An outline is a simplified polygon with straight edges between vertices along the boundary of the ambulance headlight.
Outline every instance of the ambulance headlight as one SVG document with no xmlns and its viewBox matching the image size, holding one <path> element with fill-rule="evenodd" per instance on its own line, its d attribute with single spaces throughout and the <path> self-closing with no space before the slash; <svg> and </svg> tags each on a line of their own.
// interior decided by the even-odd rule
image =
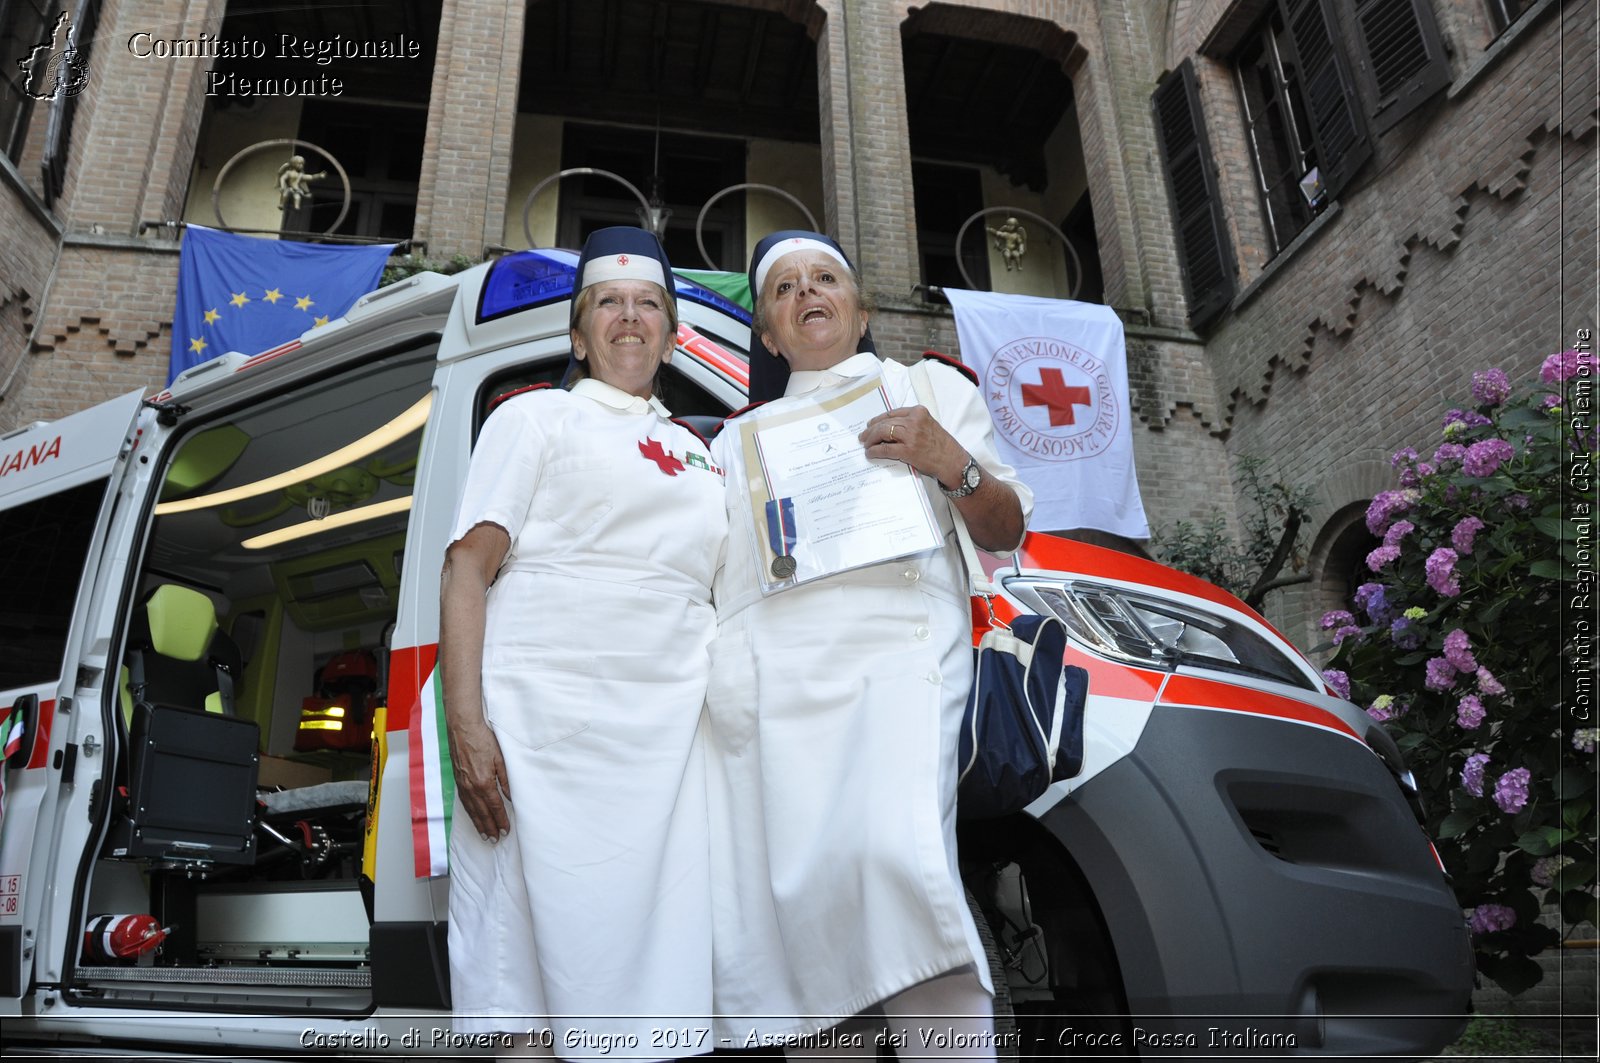
<svg viewBox="0 0 1600 1063">
<path fill-rule="evenodd" d="M 1319 688 L 1300 666 L 1277 646 L 1234 619 L 1119 588 L 1080 581 L 1046 582 L 1007 583 L 1008 588 L 1060 618 L 1074 639 L 1093 652 L 1142 667 L 1171 670 L 1180 664 L 1260 676 L 1312 690 Z"/>
</svg>

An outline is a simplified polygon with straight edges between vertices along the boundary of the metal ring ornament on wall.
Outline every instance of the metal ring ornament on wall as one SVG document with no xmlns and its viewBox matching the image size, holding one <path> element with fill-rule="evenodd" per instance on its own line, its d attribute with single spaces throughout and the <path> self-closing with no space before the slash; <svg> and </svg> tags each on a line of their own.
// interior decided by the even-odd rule
<svg viewBox="0 0 1600 1063">
<path fill-rule="evenodd" d="M 715 271 L 723 268 L 713 263 L 703 241 L 703 224 L 707 214 L 713 205 L 724 196 L 740 191 L 749 190 L 768 192 L 786 200 L 798 209 L 805 217 L 812 231 L 820 231 L 815 219 L 807 207 L 795 196 L 782 188 L 762 183 L 742 183 L 729 186 L 719 191 L 709 198 L 702 207 L 696 220 L 695 233 L 698 248 L 708 269 Z"/>
<path fill-rule="evenodd" d="M 525 238 L 530 249 L 538 247 L 531 234 L 530 221 L 531 207 L 538 194 L 548 185 L 569 176 L 588 175 L 604 177 L 623 185 L 639 202 L 645 213 L 645 217 L 649 216 L 650 204 L 638 188 L 616 173 L 602 169 L 587 167 L 576 167 L 561 170 L 543 179 L 531 189 L 524 201 L 522 212 L 522 225 Z"/>
<path fill-rule="evenodd" d="M 213 186 L 211 200 L 214 214 L 222 228 L 229 228 L 221 212 L 219 195 L 221 186 L 230 171 L 243 157 L 265 149 L 289 145 L 302 146 L 325 158 L 337 173 L 342 184 L 343 196 L 341 210 L 331 225 L 320 234 L 331 237 L 348 214 L 352 197 L 351 183 L 346 171 L 332 154 L 310 142 L 292 138 L 280 138 L 259 142 L 244 148 L 228 160 L 219 172 Z"/>
<path fill-rule="evenodd" d="M 1058 227 L 1037 213 L 1022 208 L 1008 207 L 994 207 L 979 210 L 970 215 L 959 229 L 955 243 L 955 259 L 960 274 L 970 288 L 977 289 L 962 260 L 961 245 L 966 231 L 978 218 L 993 214 L 1021 215 L 1037 222 L 1059 238 L 1071 259 L 1072 271 L 1067 298 L 1075 300 L 1082 281 L 1083 272 L 1081 263 L 1074 248 Z"/>
</svg>

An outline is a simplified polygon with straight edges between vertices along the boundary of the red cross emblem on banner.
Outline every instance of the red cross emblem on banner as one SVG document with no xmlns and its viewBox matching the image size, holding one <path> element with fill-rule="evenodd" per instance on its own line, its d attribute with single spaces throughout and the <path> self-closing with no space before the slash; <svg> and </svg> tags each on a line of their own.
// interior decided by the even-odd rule
<svg viewBox="0 0 1600 1063">
<path fill-rule="evenodd" d="M 620 266 L 626 266 L 630 261 L 628 256 L 626 254 L 617 256 L 616 262 Z"/>
<path fill-rule="evenodd" d="M 1090 388 L 1079 386 L 1069 386 L 1065 383 L 1061 369 L 1045 368 L 1040 370 L 1040 383 L 1036 385 L 1022 384 L 1023 406 L 1046 406 L 1051 427 L 1075 424 L 1073 407 L 1077 405 L 1089 406 L 1093 403 Z"/>
<path fill-rule="evenodd" d="M 654 439 L 650 439 L 647 446 L 645 441 L 640 441 L 638 445 L 641 453 L 645 458 L 656 463 L 662 472 L 670 476 L 676 476 L 678 472 L 685 469 L 684 463 L 669 451 L 665 451 L 660 442 Z"/>
</svg>

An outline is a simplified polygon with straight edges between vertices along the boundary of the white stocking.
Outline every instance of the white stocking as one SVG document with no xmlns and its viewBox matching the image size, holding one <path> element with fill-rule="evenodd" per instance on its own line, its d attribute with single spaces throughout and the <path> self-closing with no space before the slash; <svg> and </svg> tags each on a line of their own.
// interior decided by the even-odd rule
<svg viewBox="0 0 1600 1063">
<path fill-rule="evenodd" d="M 896 1041 L 896 1054 L 901 1062 L 957 1059 L 970 1060 L 995 1060 L 993 1001 L 970 966 L 919 983 L 884 1001 L 882 1006 Z"/>
</svg>

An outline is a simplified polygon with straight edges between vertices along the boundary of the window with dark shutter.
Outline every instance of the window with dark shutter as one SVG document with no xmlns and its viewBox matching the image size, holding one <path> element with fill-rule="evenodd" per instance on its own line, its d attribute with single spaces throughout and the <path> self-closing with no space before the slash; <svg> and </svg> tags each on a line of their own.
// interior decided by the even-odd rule
<svg viewBox="0 0 1600 1063">
<path fill-rule="evenodd" d="M 1160 81 L 1151 99 L 1178 240 L 1179 261 L 1189 306 L 1191 324 L 1199 330 L 1215 320 L 1227 306 L 1235 291 L 1235 260 L 1226 232 L 1210 148 L 1206 135 L 1192 63 L 1187 60 Z"/>
<path fill-rule="evenodd" d="M 1360 39 L 1357 62 L 1375 102 L 1371 113 L 1374 133 L 1382 134 L 1450 84 L 1450 66 L 1429 0 L 1354 0 L 1354 13 Z"/>
<path fill-rule="evenodd" d="M 1341 51 L 1336 45 L 1334 28 L 1338 26 L 1329 0 L 1281 0 L 1283 15 L 1290 32 L 1293 57 L 1284 59 L 1297 65 L 1295 74 L 1302 85 L 1311 137 L 1315 143 L 1323 192 L 1328 200 L 1336 197 L 1372 153 L 1358 107 L 1357 97 Z"/>
</svg>

